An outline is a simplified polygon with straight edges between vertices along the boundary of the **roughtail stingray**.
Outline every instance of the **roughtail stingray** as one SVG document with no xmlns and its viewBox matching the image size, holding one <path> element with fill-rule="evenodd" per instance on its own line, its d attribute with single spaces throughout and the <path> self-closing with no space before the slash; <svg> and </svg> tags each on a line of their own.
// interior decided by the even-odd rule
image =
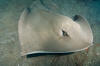
<svg viewBox="0 0 100 66">
<path fill-rule="evenodd" d="M 92 45 L 93 45 L 93 37 L 91 29 L 86 19 L 80 16 L 81 15 L 76 15 L 72 18 L 74 19 L 69 18 L 69 17 L 58 14 L 53 13 L 45 10 L 39 9 L 33 11 L 28 8 L 29 9 L 25 9 L 21 15 L 19 22 L 18 29 L 19 34 L 19 38 L 21 46 L 22 51 L 21 52 L 22 56 L 30 54 L 39 53 L 66 53 L 80 51 L 85 49 Z"/>
</svg>

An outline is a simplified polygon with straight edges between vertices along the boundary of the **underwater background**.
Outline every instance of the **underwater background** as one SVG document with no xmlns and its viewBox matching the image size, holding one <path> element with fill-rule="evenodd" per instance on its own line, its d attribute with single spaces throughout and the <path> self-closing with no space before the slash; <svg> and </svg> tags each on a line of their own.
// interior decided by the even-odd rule
<svg viewBox="0 0 100 66">
<path fill-rule="evenodd" d="M 100 0 L 0 0 L 0 66 L 100 66 Z M 30 6 L 33 5 L 34 5 L 35 8 L 37 5 L 41 7 L 41 5 L 47 9 L 51 11 L 53 11 L 62 15 L 63 15 L 67 16 L 72 17 L 77 14 L 84 16 L 88 21 L 92 29 L 94 37 L 94 45 L 87 50 L 88 51 L 83 51 L 75 53 L 71 55 L 49 55 L 36 57 L 30 58 L 25 58 L 20 56 L 20 45 L 18 37 L 18 21 L 20 16 L 24 9 Z"/>
</svg>

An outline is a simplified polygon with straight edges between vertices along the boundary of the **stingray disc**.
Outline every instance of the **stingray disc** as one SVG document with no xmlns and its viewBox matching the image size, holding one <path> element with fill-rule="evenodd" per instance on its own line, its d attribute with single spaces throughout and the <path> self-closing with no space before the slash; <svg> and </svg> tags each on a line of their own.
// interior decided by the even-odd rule
<svg viewBox="0 0 100 66">
<path fill-rule="evenodd" d="M 38 9 L 33 11 L 29 9 L 25 9 L 21 15 L 19 22 L 18 29 L 19 34 L 19 38 L 21 46 L 22 51 L 21 52 L 22 56 L 24 55 L 38 53 L 64 53 L 80 51 L 85 49 L 92 45 L 93 41 L 93 37 L 91 29 L 86 19 L 78 15 L 74 16 L 74 18 L 72 19 L 66 16 L 65 16 L 58 14 L 53 13 L 45 10 Z"/>
</svg>

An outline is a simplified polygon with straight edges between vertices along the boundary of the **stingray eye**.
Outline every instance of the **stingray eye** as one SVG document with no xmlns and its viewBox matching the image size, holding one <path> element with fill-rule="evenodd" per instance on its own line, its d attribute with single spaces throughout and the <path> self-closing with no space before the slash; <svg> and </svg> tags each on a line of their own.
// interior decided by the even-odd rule
<svg viewBox="0 0 100 66">
<path fill-rule="evenodd" d="M 62 29 L 62 34 L 65 38 L 67 36 L 68 37 L 69 36 L 67 32 L 63 30 Z"/>
</svg>

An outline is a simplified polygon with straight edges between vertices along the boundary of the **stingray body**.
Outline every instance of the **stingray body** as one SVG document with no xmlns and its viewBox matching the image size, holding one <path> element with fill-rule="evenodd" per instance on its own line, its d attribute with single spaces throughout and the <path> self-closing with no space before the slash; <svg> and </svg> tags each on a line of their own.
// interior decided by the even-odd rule
<svg viewBox="0 0 100 66">
<path fill-rule="evenodd" d="M 32 11 L 29 9 L 25 9 L 21 15 L 19 22 L 18 29 L 20 42 L 22 51 L 21 52 L 22 56 L 24 55 L 38 53 L 64 53 L 80 51 L 85 49 L 92 45 L 93 41 L 93 37 L 91 29 L 86 19 L 78 15 L 74 16 L 74 18 L 72 19 L 66 16 L 61 15 L 50 12 L 45 10 L 40 9 L 34 10 L 36 11 Z"/>
</svg>

